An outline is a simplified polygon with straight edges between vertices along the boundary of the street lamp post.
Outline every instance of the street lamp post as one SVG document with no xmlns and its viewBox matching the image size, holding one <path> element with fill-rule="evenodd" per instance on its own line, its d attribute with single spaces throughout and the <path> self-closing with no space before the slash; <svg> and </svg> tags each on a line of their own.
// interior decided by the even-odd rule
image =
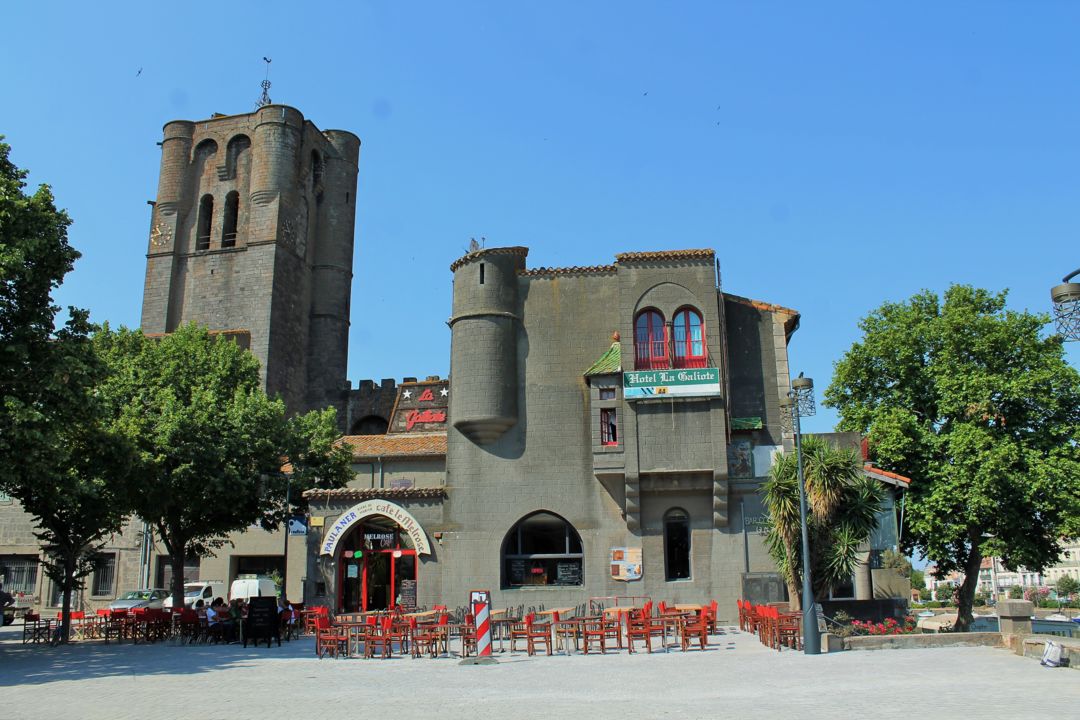
<svg viewBox="0 0 1080 720">
<path fill-rule="evenodd" d="M 283 559 L 281 596 L 288 602 L 287 582 L 288 562 L 288 556 L 290 533 L 291 507 L 290 503 L 291 485 L 291 474 L 286 476 L 287 482 L 287 488 L 285 501 L 286 517 L 284 524 Z"/>
<path fill-rule="evenodd" d="M 1054 316 L 1058 331 L 1065 340 L 1080 341 L 1080 283 L 1070 282 L 1074 277 L 1080 274 L 1079 268 L 1063 278 L 1062 284 L 1056 286 L 1051 289 L 1051 296 L 1054 307 Z"/>
<path fill-rule="evenodd" d="M 812 379 L 800 376 L 792 381 L 792 386 L 787 398 L 782 404 L 782 411 L 790 416 L 795 438 L 800 504 L 800 517 L 802 552 L 802 568 L 803 648 L 806 655 L 820 655 L 820 636 L 817 625 L 817 616 L 811 578 L 810 548 L 808 535 L 807 506 L 803 460 L 801 450 L 801 416 L 812 416 L 815 412 Z"/>
</svg>

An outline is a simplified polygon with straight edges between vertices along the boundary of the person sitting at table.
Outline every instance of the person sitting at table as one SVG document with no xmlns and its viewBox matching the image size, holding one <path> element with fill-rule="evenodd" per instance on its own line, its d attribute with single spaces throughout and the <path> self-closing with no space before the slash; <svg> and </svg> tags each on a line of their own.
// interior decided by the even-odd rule
<svg viewBox="0 0 1080 720">
<path fill-rule="evenodd" d="M 217 597 L 212 603 L 206 614 L 208 626 L 211 635 L 227 642 L 232 642 L 235 638 L 235 625 L 229 615 L 223 598 Z"/>
<path fill-rule="evenodd" d="M 295 621 L 293 607 L 283 596 L 279 596 L 277 600 L 279 623 L 281 630 L 291 635 L 292 627 Z"/>
</svg>

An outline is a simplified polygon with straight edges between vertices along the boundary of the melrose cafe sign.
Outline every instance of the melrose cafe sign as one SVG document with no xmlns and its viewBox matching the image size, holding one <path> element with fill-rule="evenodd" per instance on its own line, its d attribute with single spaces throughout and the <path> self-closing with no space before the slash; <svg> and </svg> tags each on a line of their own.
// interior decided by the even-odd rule
<svg viewBox="0 0 1080 720">
<path fill-rule="evenodd" d="M 409 537 L 416 552 L 420 555 L 428 555 L 432 553 L 427 537 L 419 522 L 406 510 L 397 504 L 384 500 L 369 500 L 360 503 L 347 510 L 329 529 L 323 539 L 320 554 L 334 556 L 339 541 L 355 524 L 368 517 L 378 515 L 387 517 L 396 522 Z"/>
<path fill-rule="evenodd" d="M 720 373 L 718 368 L 694 368 L 686 369 L 637 371 L 623 373 L 623 396 L 628 400 L 637 400 L 668 397 L 708 397 L 721 396 Z"/>
</svg>

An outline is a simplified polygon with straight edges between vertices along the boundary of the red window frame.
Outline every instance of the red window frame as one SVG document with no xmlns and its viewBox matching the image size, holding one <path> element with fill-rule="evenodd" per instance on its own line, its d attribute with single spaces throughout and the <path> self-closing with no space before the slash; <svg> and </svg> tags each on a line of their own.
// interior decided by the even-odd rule
<svg viewBox="0 0 1080 720">
<path fill-rule="evenodd" d="M 635 320 L 635 369 L 641 370 L 660 369 L 666 369 L 670 367 L 668 355 L 667 330 L 663 317 L 656 309 L 647 309 L 640 312 Z"/>
<path fill-rule="evenodd" d="M 617 414 L 616 408 L 602 408 L 600 411 L 600 424 L 601 444 L 605 446 L 618 446 L 618 437 Z"/>
<path fill-rule="evenodd" d="M 673 340 L 672 345 L 674 364 L 674 368 L 702 368 L 707 366 L 707 350 L 703 320 L 699 312 L 692 308 L 682 308 L 676 312 L 673 321 Z"/>
</svg>

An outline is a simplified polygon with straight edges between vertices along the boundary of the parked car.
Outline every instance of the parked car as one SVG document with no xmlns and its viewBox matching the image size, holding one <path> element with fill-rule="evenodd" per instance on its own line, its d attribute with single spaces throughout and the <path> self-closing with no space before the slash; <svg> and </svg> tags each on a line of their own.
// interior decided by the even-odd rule
<svg viewBox="0 0 1080 720">
<path fill-rule="evenodd" d="M 143 589 L 130 591 L 123 594 L 108 605 L 109 610 L 156 609 L 161 609 L 168 594 L 166 590 L 159 588 L 155 589 Z"/>
<path fill-rule="evenodd" d="M 204 605 L 209 606 L 216 597 L 225 597 L 227 588 L 223 581 L 195 581 L 184 583 L 184 603 L 185 607 L 191 607 L 200 599 L 204 601 Z M 164 608 L 172 608 L 173 602 L 170 590 L 164 602 Z"/>
<path fill-rule="evenodd" d="M 267 577 L 242 577 L 233 581 L 230 590 L 229 599 L 237 599 L 239 598 L 247 600 L 252 597 L 263 596 L 275 596 L 279 593 L 276 583 L 271 579 Z"/>
</svg>

